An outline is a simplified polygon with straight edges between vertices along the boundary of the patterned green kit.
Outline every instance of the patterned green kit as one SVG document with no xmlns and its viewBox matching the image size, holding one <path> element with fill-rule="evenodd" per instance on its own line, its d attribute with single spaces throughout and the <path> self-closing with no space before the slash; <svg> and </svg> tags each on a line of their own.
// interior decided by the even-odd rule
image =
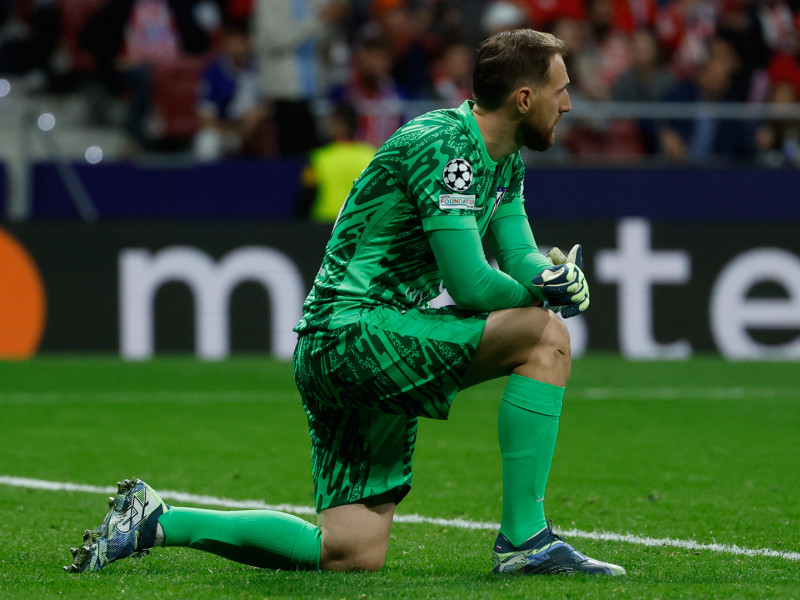
<svg viewBox="0 0 800 600">
<path fill-rule="evenodd" d="M 441 229 L 477 229 L 483 237 L 492 218 L 523 211 L 522 184 L 524 168 L 518 152 L 495 162 L 487 153 L 468 101 L 458 108 L 430 112 L 404 125 L 383 145 L 356 182 L 346 200 L 335 225 L 321 267 L 295 330 L 300 335 L 294 358 L 295 376 L 309 420 L 317 511 L 395 490 L 397 502 L 409 489 L 417 417 L 445 418 L 480 339 L 487 315 L 452 307 L 432 309 L 427 304 L 442 292 L 442 280 L 425 232 Z"/>
</svg>

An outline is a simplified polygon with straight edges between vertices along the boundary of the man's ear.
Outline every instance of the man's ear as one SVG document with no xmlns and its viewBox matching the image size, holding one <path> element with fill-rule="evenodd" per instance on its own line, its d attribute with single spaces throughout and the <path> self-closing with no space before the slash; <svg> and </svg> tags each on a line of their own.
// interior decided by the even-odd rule
<svg viewBox="0 0 800 600">
<path fill-rule="evenodd" d="M 524 85 L 515 92 L 516 108 L 520 114 L 526 114 L 533 106 L 535 99 L 535 94 L 531 88 Z"/>
</svg>

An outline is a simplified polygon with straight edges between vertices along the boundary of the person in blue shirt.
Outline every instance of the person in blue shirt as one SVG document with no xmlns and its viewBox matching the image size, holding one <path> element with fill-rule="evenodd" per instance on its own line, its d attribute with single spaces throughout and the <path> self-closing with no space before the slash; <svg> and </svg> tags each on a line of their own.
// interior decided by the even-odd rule
<svg viewBox="0 0 800 600">
<path fill-rule="evenodd" d="M 197 103 L 197 114 L 200 127 L 195 138 L 195 155 L 202 160 L 215 160 L 227 155 L 262 155 L 269 154 L 267 146 L 266 113 L 261 102 L 262 95 L 258 78 L 258 72 L 247 20 L 242 19 L 226 21 L 221 53 L 207 68 L 203 74 L 199 85 Z"/>
</svg>

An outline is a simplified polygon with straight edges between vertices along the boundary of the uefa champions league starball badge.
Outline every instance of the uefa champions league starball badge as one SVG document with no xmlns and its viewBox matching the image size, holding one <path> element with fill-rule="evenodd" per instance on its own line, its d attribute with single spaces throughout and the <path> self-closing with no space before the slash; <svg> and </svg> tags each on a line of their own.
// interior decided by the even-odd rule
<svg viewBox="0 0 800 600">
<path fill-rule="evenodd" d="M 473 171 L 469 162 L 461 158 L 457 158 L 449 161 L 446 165 L 443 172 L 443 179 L 446 186 L 454 192 L 463 192 L 469 189 L 473 180 Z"/>
</svg>

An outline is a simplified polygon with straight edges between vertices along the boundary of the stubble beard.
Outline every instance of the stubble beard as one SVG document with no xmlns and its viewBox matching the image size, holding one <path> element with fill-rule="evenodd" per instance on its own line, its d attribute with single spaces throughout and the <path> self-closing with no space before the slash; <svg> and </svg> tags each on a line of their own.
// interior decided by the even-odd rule
<svg viewBox="0 0 800 600">
<path fill-rule="evenodd" d="M 520 123 L 519 130 L 522 141 L 524 146 L 532 150 L 539 152 L 545 151 L 553 145 L 554 141 L 554 128 L 547 129 L 524 121 Z"/>
</svg>

